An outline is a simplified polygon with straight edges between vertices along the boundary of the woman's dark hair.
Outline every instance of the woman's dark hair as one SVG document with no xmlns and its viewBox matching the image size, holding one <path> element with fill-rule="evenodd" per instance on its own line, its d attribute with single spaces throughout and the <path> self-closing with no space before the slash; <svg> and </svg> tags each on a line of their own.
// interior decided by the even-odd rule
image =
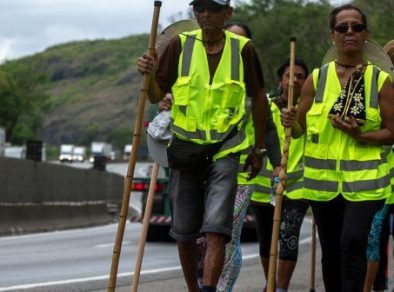
<svg viewBox="0 0 394 292">
<path fill-rule="evenodd" d="M 246 24 L 235 22 L 229 22 L 225 24 L 224 29 L 227 29 L 233 26 L 238 26 L 242 28 L 245 32 L 246 33 L 246 37 L 250 39 L 252 38 L 252 34 L 250 29 Z"/>
<path fill-rule="evenodd" d="M 329 18 L 330 23 L 330 27 L 331 31 L 333 31 L 336 24 L 336 17 L 341 11 L 346 10 L 355 10 L 360 13 L 363 23 L 367 28 L 367 19 L 366 15 L 361 9 L 356 6 L 352 4 L 346 4 L 335 8 L 331 11 Z"/>
<path fill-rule="evenodd" d="M 286 70 L 290 65 L 290 61 L 288 58 L 277 70 L 277 75 L 279 79 L 280 80 L 281 80 L 283 75 Z M 307 77 L 309 73 L 308 68 L 304 60 L 297 58 L 295 58 L 294 63 L 296 65 L 302 67 L 305 73 L 305 77 Z"/>
</svg>

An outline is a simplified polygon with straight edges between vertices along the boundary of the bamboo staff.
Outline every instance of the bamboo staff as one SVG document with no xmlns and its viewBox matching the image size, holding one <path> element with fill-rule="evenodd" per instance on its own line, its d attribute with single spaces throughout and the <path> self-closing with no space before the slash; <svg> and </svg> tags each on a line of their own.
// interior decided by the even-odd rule
<svg viewBox="0 0 394 292">
<path fill-rule="evenodd" d="M 270 251 L 270 255 L 268 277 L 267 292 L 273 292 L 275 288 L 276 282 L 276 268 L 277 264 L 278 242 L 280 226 L 281 214 L 283 195 L 286 185 L 286 178 L 287 164 L 289 153 L 289 149 L 291 137 L 291 128 L 285 128 L 285 139 L 283 147 L 281 162 L 281 169 L 279 173 L 279 177 L 280 181 L 276 189 L 276 193 L 274 214 L 271 244 Z M 292 107 L 293 103 L 294 75 L 294 70 L 295 48 L 296 38 L 292 37 L 290 40 L 290 76 L 288 92 L 288 111 Z"/>
<path fill-rule="evenodd" d="M 115 243 L 114 246 L 109 281 L 107 291 L 111 292 L 115 291 L 116 285 L 117 274 L 121 249 L 127 217 L 129 205 L 132 182 L 133 182 L 135 166 L 137 158 L 137 153 L 141 137 L 141 132 L 148 86 L 149 76 L 148 74 L 144 74 L 140 88 L 140 94 L 136 119 L 134 127 L 134 134 L 132 144 L 131 154 L 128 166 L 127 175 L 124 182 L 124 188 L 123 197 Z M 160 1 L 154 1 L 154 9 L 149 40 L 148 54 L 153 57 L 155 53 L 155 46 L 160 9 L 162 2 Z"/>
<path fill-rule="evenodd" d="M 159 167 L 158 163 L 154 162 L 153 165 L 148 193 L 145 210 L 143 221 L 143 224 L 139 241 L 138 253 L 137 256 L 132 283 L 131 291 L 136 292 L 138 286 L 143 257 L 149 223 L 150 218 L 152 209 L 155 190 L 158 175 Z"/>
<path fill-rule="evenodd" d="M 315 292 L 315 270 L 316 252 L 316 224 L 314 219 L 312 216 L 312 246 L 311 265 L 311 269 L 310 288 L 310 292 Z"/>
</svg>

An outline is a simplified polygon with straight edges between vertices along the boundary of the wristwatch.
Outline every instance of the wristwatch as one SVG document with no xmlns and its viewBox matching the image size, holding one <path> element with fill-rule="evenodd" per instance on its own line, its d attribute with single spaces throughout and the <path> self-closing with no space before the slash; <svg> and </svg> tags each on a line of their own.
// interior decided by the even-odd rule
<svg viewBox="0 0 394 292">
<path fill-rule="evenodd" d="M 267 150 L 268 149 L 264 148 L 253 147 L 252 152 L 253 153 L 259 157 L 261 159 L 267 154 Z"/>
</svg>

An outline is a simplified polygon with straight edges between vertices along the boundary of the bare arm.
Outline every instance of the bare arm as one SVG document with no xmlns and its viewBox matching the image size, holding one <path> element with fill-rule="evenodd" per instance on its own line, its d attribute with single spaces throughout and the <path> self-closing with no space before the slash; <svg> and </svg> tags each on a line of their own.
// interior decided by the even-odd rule
<svg viewBox="0 0 394 292">
<path fill-rule="evenodd" d="M 148 97 L 151 103 L 156 103 L 163 99 L 164 95 L 165 97 L 165 92 L 162 91 L 159 86 L 155 78 L 155 73 L 157 66 L 157 58 L 152 57 L 146 54 L 145 54 L 138 60 L 137 67 L 138 71 L 142 74 L 148 74 L 148 89 L 147 91 Z"/>
<path fill-rule="evenodd" d="M 394 144 L 394 90 L 388 78 L 383 85 L 381 90 L 379 94 L 379 100 L 380 112 L 382 120 L 382 127 L 378 130 L 366 132 L 361 132 L 360 128 L 355 119 L 352 117 L 346 122 L 337 118 L 332 119 L 333 126 L 341 130 L 360 142 L 363 142 L 380 145 L 390 145 Z"/>
<path fill-rule="evenodd" d="M 264 88 L 260 88 L 255 96 L 252 96 L 252 116 L 254 129 L 255 141 L 255 147 L 260 148 L 260 149 L 265 148 L 264 140 L 265 136 L 266 120 L 266 106 L 267 106 L 265 90 Z M 257 176 L 260 171 L 262 167 L 262 158 L 257 155 L 252 151 L 248 156 L 245 162 L 244 171 L 245 171 L 249 168 L 251 168 L 248 178 L 248 180 L 252 179 Z"/>
</svg>

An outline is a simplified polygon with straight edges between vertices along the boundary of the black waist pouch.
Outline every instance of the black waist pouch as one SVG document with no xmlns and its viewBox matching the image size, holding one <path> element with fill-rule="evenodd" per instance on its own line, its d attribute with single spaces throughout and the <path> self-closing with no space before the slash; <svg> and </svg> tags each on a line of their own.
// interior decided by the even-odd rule
<svg viewBox="0 0 394 292">
<path fill-rule="evenodd" d="M 188 141 L 182 140 L 173 135 L 171 142 L 167 149 L 167 156 L 169 167 L 176 170 L 197 172 L 204 168 L 212 162 L 213 156 L 217 153 L 221 146 L 222 146 L 223 142 L 213 144 L 205 145 L 196 144 Z"/>
</svg>

